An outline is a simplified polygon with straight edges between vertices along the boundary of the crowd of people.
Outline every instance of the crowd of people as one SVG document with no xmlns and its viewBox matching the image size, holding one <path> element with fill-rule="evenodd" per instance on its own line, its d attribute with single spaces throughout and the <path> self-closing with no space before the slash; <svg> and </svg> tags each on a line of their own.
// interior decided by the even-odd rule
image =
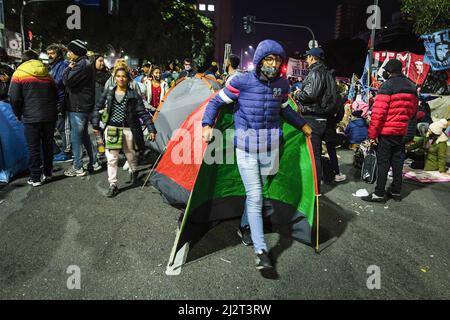
<svg viewBox="0 0 450 320">
<path fill-rule="evenodd" d="M 312 48 L 305 53 L 309 73 L 302 81 L 290 82 L 282 73 L 282 66 L 286 59 L 284 48 L 276 41 L 266 40 L 259 44 L 254 57 L 255 70 L 248 72 L 239 71 L 240 58 L 232 54 L 226 63 L 226 72 L 221 76 L 217 63 L 213 62 L 204 74 L 215 79 L 224 86 L 207 105 L 202 121 L 204 141 L 209 142 L 213 137 L 213 128 L 220 108 L 226 105 L 234 105 L 235 132 L 254 130 L 256 141 L 253 145 L 236 134 L 235 142 L 237 163 L 246 191 L 246 205 L 238 233 L 245 245 L 254 245 L 258 269 L 272 268 L 263 230 L 262 210 L 263 204 L 262 187 L 268 176 L 274 173 L 273 161 L 262 161 L 278 157 L 277 148 L 270 144 L 279 137 L 280 117 L 310 138 L 314 155 L 317 181 L 325 180 L 325 167 L 331 172 L 332 180 L 339 182 L 346 180 L 346 175 L 340 172 L 336 147 L 341 146 L 357 151 L 364 141 L 377 149 L 378 173 L 375 191 L 362 199 L 371 202 L 385 202 L 389 197 L 401 201 L 402 171 L 405 159 L 412 159 L 411 167 L 438 171 L 447 175 L 446 160 L 448 119 L 432 120 L 431 113 L 425 102 L 419 103 L 417 86 L 403 75 L 401 62 L 394 59 L 385 64 L 384 81 L 373 99 L 367 103 L 359 99 L 347 99 L 349 86 L 336 82 L 336 74 L 324 64 L 325 53 L 322 48 Z M 118 59 L 111 71 L 106 67 L 103 55 L 89 55 L 84 41 L 74 40 L 67 45 L 53 44 L 47 48 L 48 66 L 40 61 L 37 53 L 30 50 L 24 52 L 21 63 L 15 71 L 2 63 L 0 73 L 0 95 L 3 100 L 8 99 L 16 116 L 24 124 L 29 153 L 29 184 L 35 187 L 52 180 L 53 162 L 73 161 L 73 165 L 63 173 L 69 177 L 81 177 L 101 169 L 106 157 L 109 188 L 106 196 L 115 197 L 119 192 L 117 175 L 120 152 L 124 154 L 127 161 L 125 165 L 130 174 L 130 183 L 136 183 L 138 176 L 138 153 L 145 149 L 145 140 L 155 141 L 157 133 L 151 117 L 162 103 L 169 89 L 182 78 L 195 76 L 197 71 L 190 58 L 183 59 L 183 71 L 172 61 L 164 68 L 146 62 L 140 70 L 129 68 L 125 59 Z M 288 93 L 297 103 L 301 112 L 296 112 L 288 106 Z M 262 138 L 259 133 L 268 129 L 278 131 L 274 135 Z M 391 169 L 393 183 L 386 189 L 387 178 Z M 324 167 L 324 154 L 329 160 L 329 165 Z M 84 153 L 88 156 L 88 163 L 83 163 Z M 55 143 L 55 131 L 60 139 Z"/>
</svg>

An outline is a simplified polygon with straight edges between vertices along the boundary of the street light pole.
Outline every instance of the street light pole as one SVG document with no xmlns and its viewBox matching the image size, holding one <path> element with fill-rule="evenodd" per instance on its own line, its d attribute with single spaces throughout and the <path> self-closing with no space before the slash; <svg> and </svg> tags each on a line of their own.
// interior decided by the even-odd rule
<svg viewBox="0 0 450 320">
<path fill-rule="evenodd" d="M 373 53 L 374 55 L 374 50 L 375 36 L 377 23 L 378 15 L 378 0 L 375 0 L 375 22 L 372 27 L 371 34 L 371 46 L 369 50 L 369 62 L 368 79 L 367 98 L 369 103 L 370 89 L 371 80 L 372 72 L 372 68 L 374 60 Z"/>
<path fill-rule="evenodd" d="M 308 30 L 311 33 L 313 42 L 313 46 L 315 46 L 316 40 L 315 42 L 315 37 L 314 33 L 311 28 L 307 27 L 308 26 L 298 25 L 285 24 L 275 23 L 264 22 L 258 21 L 254 21 L 255 24 L 271 25 L 278 26 L 291 27 L 296 28 L 300 28 Z"/>
</svg>

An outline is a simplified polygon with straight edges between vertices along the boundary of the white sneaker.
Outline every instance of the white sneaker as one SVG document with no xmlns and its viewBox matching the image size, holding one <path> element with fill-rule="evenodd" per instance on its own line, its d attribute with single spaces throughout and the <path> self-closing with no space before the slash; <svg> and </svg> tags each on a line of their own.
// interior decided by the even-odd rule
<svg viewBox="0 0 450 320">
<path fill-rule="evenodd" d="M 346 180 L 346 175 L 341 173 L 337 175 L 335 175 L 335 182 L 341 182 Z"/>
<path fill-rule="evenodd" d="M 129 170 L 130 166 L 129 168 L 129 164 L 128 161 L 126 161 L 123 167 L 124 172 L 125 171 Z"/>
<path fill-rule="evenodd" d="M 27 183 L 30 185 L 34 186 L 32 187 L 37 187 L 42 185 L 42 181 L 34 181 L 30 178 L 31 179 L 28 179 Z"/>
</svg>

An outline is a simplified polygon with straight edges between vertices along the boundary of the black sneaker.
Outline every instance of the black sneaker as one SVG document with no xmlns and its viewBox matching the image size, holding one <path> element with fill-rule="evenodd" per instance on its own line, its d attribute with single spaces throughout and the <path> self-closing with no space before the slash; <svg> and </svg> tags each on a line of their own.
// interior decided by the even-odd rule
<svg viewBox="0 0 450 320">
<path fill-rule="evenodd" d="M 115 185 L 110 185 L 110 186 L 106 195 L 108 198 L 112 198 L 118 195 L 119 191 L 118 187 Z"/>
<path fill-rule="evenodd" d="M 386 198 L 385 196 L 381 197 L 376 195 L 375 193 L 372 193 L 367 196 L 363 197 L 360 198 L 364 201 L 371 202 L 381 203 L 385 203 L 386 202 Z"/>
<path fill-rule="evenodd" d="M 402 194 L 392 192 L 389 188 L 386 192 L 386 196 L 392 198 L 394 201 L 399 202 L 402 200 L 401 195 Z"/>
<path fill-rule="evenodd" d="M 261 250 L 263 251 L 259 254 L 257 254 L 256 264 L 256 268 L 259 270 L 263 270 L 272 269 L 273 267 L 272 263 L 268 254 L 265 250 Z"/>
<path fill-rule="evenodd" d="M 48 175 L 44 175 L 46 174 L 42 175 L 41 180 L 43 183 L 47 183 L 51 181 L 53 178 L 52 174 Z"/>
<path fill-rule="evenodd" d="M 131 184 L 133 185 L 136 185 L 138 181 L 138 177 L 139 173 L 136 171 L 132 172 L 130 172 L 129 175 L 129 180 L 126 182 Z"/>
<path fill-rule="evenodd" d="M 253 244 L 251 237 L 251 234 L 250 227 L 248 226 L 241 227 L 241 225 L 237 231 L 238 236 L 241 238 L 242 243 L 246 246 L 252 246 Z"/>
</svg>

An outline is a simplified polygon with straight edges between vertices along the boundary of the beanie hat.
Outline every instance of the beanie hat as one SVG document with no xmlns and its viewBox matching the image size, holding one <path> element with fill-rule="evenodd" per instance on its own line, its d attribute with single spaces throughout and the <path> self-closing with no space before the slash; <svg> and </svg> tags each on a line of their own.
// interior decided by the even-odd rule
<svg viewBox="0 0 450 320">
<path fill-rule="evenodd" d="M 82 41 L 78 39 L 70 42 L 67 47 L 69 51 L 72 51 L 75 55 L 79 56 L 83 56 L 87 54 L 87 50 L 85 42 Z"/>
<path fill-rule="evenodd" d="M 432 123 L 429 127 L 430 130 L 436 135 L 441 135 L 443 132 L 447 127 L 447 120 L 445 119 L 441 119 Z"/>
<path fill-rule="evenodd" d="M 362 118 L 363 110 L 354 110 L 352 113 L 353 116 L 357 118 Z"/>
<path fill-rule="evenodd" d="M 352 108 L 352 112 L 361 110 L 361 117 L 363 118 L 367 118 L 369 110 L 369 105 L 363 101 L 358 101 L 358 100 L 353 102 L 351 108 Z"/>
<path fill-rule="evenodd" d="M 384 68 L 387 72 L 397 74 L 401 74 L 402 72 L 402 64 L 399 60 L 395 59 L 390 59 L 386 64 Z"/>
</svg>

